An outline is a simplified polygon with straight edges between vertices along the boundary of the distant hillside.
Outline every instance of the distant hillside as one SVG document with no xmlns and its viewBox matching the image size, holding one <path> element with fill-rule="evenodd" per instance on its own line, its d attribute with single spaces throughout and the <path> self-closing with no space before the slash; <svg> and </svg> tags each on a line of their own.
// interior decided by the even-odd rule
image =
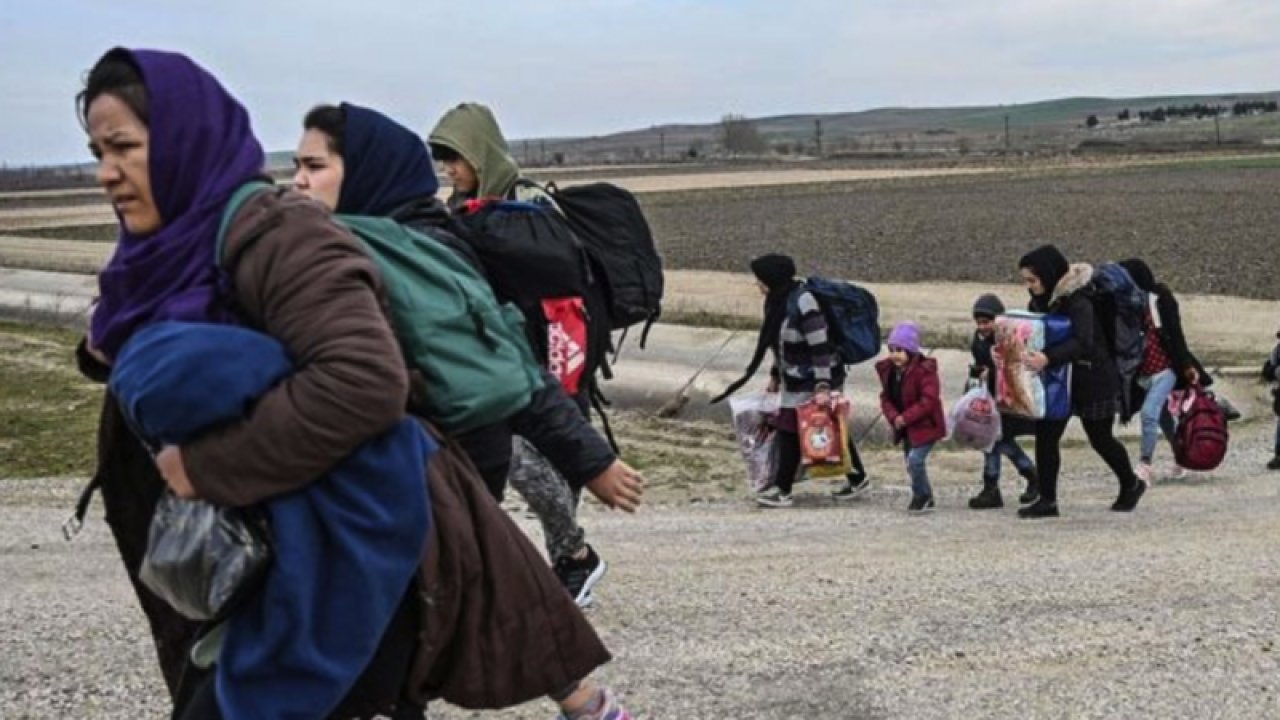
<svg viewBox="0 0 1280 720">
<path fill-rule="evenodd" d="M 1077 97 L 1014 105 L 937 108 L 883 108 L 856 112 L 773 116 L 750 119 L 764 142 L 773 151 L 785 154 L 811 154 L 816 151 L 819 126 L 824 154 L 844 152 L 974 150 L 1003 148 L 1007 118 L 1011 149 L 1071 148 L 1093 135 L 1109 138 L 1125 109 L 1135 118 L 1141 110 L 1198 105 L 1230 107 L 1238 102 L 1280 100 L 1280 92 L 1113 98 Z M 555 162 L 561 152 L 565 163 L 638 161 L 675 158 L 714 155 L 721 151 L 723 129 L 719 122 L 700 124 L 671 124 L 593 137 L 520 139 L 512 142 L 512 149 L 519 159 L 531 164 Z M 1125 129 L 1162 143 L 1198 142 L 1210 139 L 1184 120 L 1163 123 L 1123 123 Z M 1228 139 L 1256 142 L 1268 138 L 1280 138 L 1280 114 L 1274 113 L 1264 123 L 1248 117 L 1222 119 L 1239 131 Z M 1084 127 L 1089 115 L 1097 116 L 1100 125 L 1091 131 Z"/>
<path fill-rule="evenodd" d="M 882 108 L 855 112 L 782 115 L 749 119 L 761 141 L 762 155 L 777 157 L 901 156 L 962 155 L 972 152 L 1055 153 L 1082 148 L 1173 151 L 1216 144 L 1245 145 L 1280 145 L 1280 112 L 1242 116 L 1222 116 L 1216 127 L 1212 118 L 1146 122 L 1138 120 L 1139 113 L 1164 108 L 1200 105 L 1229 108 L 1240 102 L 1280 101 L 1280 91 L 1273 92 L 1121 98 L 1077 97 L 1014 105 L 932 108 Z M 733 155 L 724 148 L 722 123 L 718 121 L 699 124 L 669 124 L 599 136 L 516 139 L 511 142 L 512 153 L 523 165 L 583 165 L 715 159 Z M 94 185 L 94 164 L 78 163 L 69 165 L 8 167 L 0 165 L 0 190 L 29 190 Z M 267 154 L 267 166 L 277 177 L 284 178 L 292 171 L 293 150 L 278 150 Z M 1084 125 L 1091 115 L 1099 121 L 1093 129 Z M 1134 119 L 1118 119 L 1126 109 Z"/>
</svg>

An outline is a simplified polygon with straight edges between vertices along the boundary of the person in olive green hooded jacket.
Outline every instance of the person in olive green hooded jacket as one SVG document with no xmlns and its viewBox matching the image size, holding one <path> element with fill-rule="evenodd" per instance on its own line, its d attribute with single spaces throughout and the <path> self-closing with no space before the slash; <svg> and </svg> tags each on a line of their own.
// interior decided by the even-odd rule
<svg viewBox="0 0 1280 720">
<path fill-rule="evenodd" d="M 509 152 L 508 145 L 491 110 L 479 103 L 462 103 L 446 113 L 431 132 L 428 141 L 434 158 L 444 165 L 454 188 L 447 205 L 455 213 L 464 213 L 467 201 L 495 198 L 532 202 L 558 209 L 552 198 L 535 183 L 523 182 L 519 166 Z M 587 607 L 593 603 L 592 589 L 604 576 L 608 566 L 585 540 L 585 533 L 575 518 L 581 496 L 525 438 L 515 437 L 508 481 L 535 511 L 542 525 L 548 552 L 556 573 L 580 606 Z"/>
<path fill-rule="evenodd" d="M 429 142 L 434 158 L 444 165 L 454 190 L 448 201 L 450 208 L 459 208 L 468 200 L 494 197 L 556 206 L 550 196 L 535 184 L 518 182 L 522 179 L 519 167 L 512 155 L 495 117 L 487 106 L 477 103 L 462 103 L 447 112 L 430 133 Z"/>
</svg>

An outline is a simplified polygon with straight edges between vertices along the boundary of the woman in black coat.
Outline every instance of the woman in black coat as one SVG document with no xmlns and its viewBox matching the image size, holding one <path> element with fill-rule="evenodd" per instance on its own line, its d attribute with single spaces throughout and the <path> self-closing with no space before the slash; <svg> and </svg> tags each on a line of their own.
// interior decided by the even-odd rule
<svg viewBox="0 0 1280 720">
<path fill-rule="evenodd" d="M 1093 304 L 1086 289 L 1092 277 L 1092 267 L 1085 264 L 1072 265 L 1054 245 L 1045 245 L 1025 255 L 1019 262 L 1022 277 L 1031 295 L 1030 311 L 1068 316 L 1072 324 L 1072 336 L 1066 341 L 1026 358 L 1027 365 L 1036 372 L 1068 363 L 1072 365 L 1071 393 L 1073 414 L 1080 418 L 1091 446 L 1117 476 L 1121 490 L 1111 510 L 1126 512 L 1135 509 L 1146 487 L 1136 477 L 1125 448 L 1114 436 L 1113 427 L 1118 412 L 1121 381 L 1117 366 L 1109 351 L 1105 335 L 1095 316 Z M 1059 444 L 1068 424 L 1068 420 L 1038 420 L 1036 427 L 1036 461 L 1040 482 L 1040 499 L 1018 511 L 1021 518 L 1058 517 L 1057 488 L 1061 460 Z"/>
<path fill-rule="evenodd" d="M 1172 443 L 1175 424 L 1167 408 L 1167 400 L 1173 391 L 1197 385 L 1206 387 L 1212 384 L 1212 379 L 1190 351 L 1183 330 L 1178 303 L 1168 286 L 1157 282 L 1150 267 L 1141 259 L 1129 259 L 1119 264 L 1127 270 L 1137 286 L 1148 294 L 1151 301 L 1144 320 L 1145 340 L 1143 361 L 1135 381 L 1133 407 L 1141 407 L 1142 436 L 1139 462 L 1135 473 L 1147 485 L 1155 479 L 1152 461 L 1160 431 Z M 1185 474 L 1185 470 L 1176 467 L 1175 478 Z"/>
</svg>

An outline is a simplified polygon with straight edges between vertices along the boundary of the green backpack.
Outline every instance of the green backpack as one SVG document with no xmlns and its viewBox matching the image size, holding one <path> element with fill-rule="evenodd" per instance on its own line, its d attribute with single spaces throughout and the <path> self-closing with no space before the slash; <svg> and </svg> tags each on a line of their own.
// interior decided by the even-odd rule
<svg viewBox="0 0 1280 720">
<path fill-rule="evenodd" d="M 358 237 L 380 272 L 389 303 L 392 325 L 408 367 L 421 373 L 425 384 L 421 407 L 412 408 L 449 432 L 466 432 L 504 419 L 528 405 L 533 395 L 543 387 L 542 374 L 528 347 L 520 311 L 510 304 L 499 304 L 486 280 L 447 247 L 424 234 L 409 229 L 388 218 L 337 215 L 333 218 Z M 256 192 L 273 186 L 258 181 L 241 186 L 233 195 L 224 212 L 218 237 L 217 258 L 221 258 L 225 231 L 243 203 Z"/>
</svg>

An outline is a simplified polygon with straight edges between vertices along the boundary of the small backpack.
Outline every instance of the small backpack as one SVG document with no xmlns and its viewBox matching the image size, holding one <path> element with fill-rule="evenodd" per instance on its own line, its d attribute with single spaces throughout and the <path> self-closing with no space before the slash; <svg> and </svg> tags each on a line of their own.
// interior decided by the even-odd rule
<svg viewBox="0 0 1280 720">
<path fill-rule="evenodd" d="M 1225 414 L 1212 394 L 1198 387 L 1190 389 L 1181 406 L 1182 411 L 1178 419 L 1173 441 L 1173 451 L 1178 465 L 1189 470 L 1198 471 L 1208 471 L 1217 468 L 1225 457 L 1229 444 L 1229 431 Z"/>
<path fill-rule="evenodd" d="M 1143 362 L 1146 336 L 1145 321 L 1148 306 L 1147 293 L 1138 287 L 1126 269 L 1117 263 L 1106 263 L 1096 267 L 1089 285 L 1089 295 L 1107 341 L 1109 353 L 1116 362 L 1122 382 L 1123 418 L 1131 417 L 1135 411 L 1132 395 L 1132 385 Z"/>
<path fill-rule="evenodd" d="M 663 265 L 650 228 L 639 204 L 631 192 L 609 183 L 596 183 L 560 188 L 551 182 L 546 189 L 566 218 L 571 229 L 584 246 L 605 291 L 611 330 L 624 330 L 635 324 L 644 323 L 640 344 L 643 349 L 652 324 L 660 317 L 664 286 Z"/>
<path fill-rule="evenodd" d="M 815 298 L 822 309 L 827 323 L 830 342 L 837 350 L 844 365 L 857 364 L 876 357 L 880 353 L 882 336 L 878 320 L 878 304 L 873 294 L 866 289 L 848 282 L 812 276 L 805 281 L 804 286 Z"/>
<path fill-rule="evenodd" d="M 487 282 L 455 252 L 425 234 L 407 228 L 388 218 L 338 215 L 333 218 L 355 235 L 377 266 L 386 291 L 391 323 L 408 368 L 420 374 L 425 387 L 414 409 L 449 432 L 466 432 L 504 419 L 528 405 L 533 395 L 543 387 L 541 372 L 529 349 L 520 312 L 512 306 L 498 303 Z M 219 232 L 216 256 L 221 264 L 225 232 L 240 207 L 252 194 L 271 186 L 264 183 L 249 183 L 237 190 L 226 207 Z"/>
</svg>

